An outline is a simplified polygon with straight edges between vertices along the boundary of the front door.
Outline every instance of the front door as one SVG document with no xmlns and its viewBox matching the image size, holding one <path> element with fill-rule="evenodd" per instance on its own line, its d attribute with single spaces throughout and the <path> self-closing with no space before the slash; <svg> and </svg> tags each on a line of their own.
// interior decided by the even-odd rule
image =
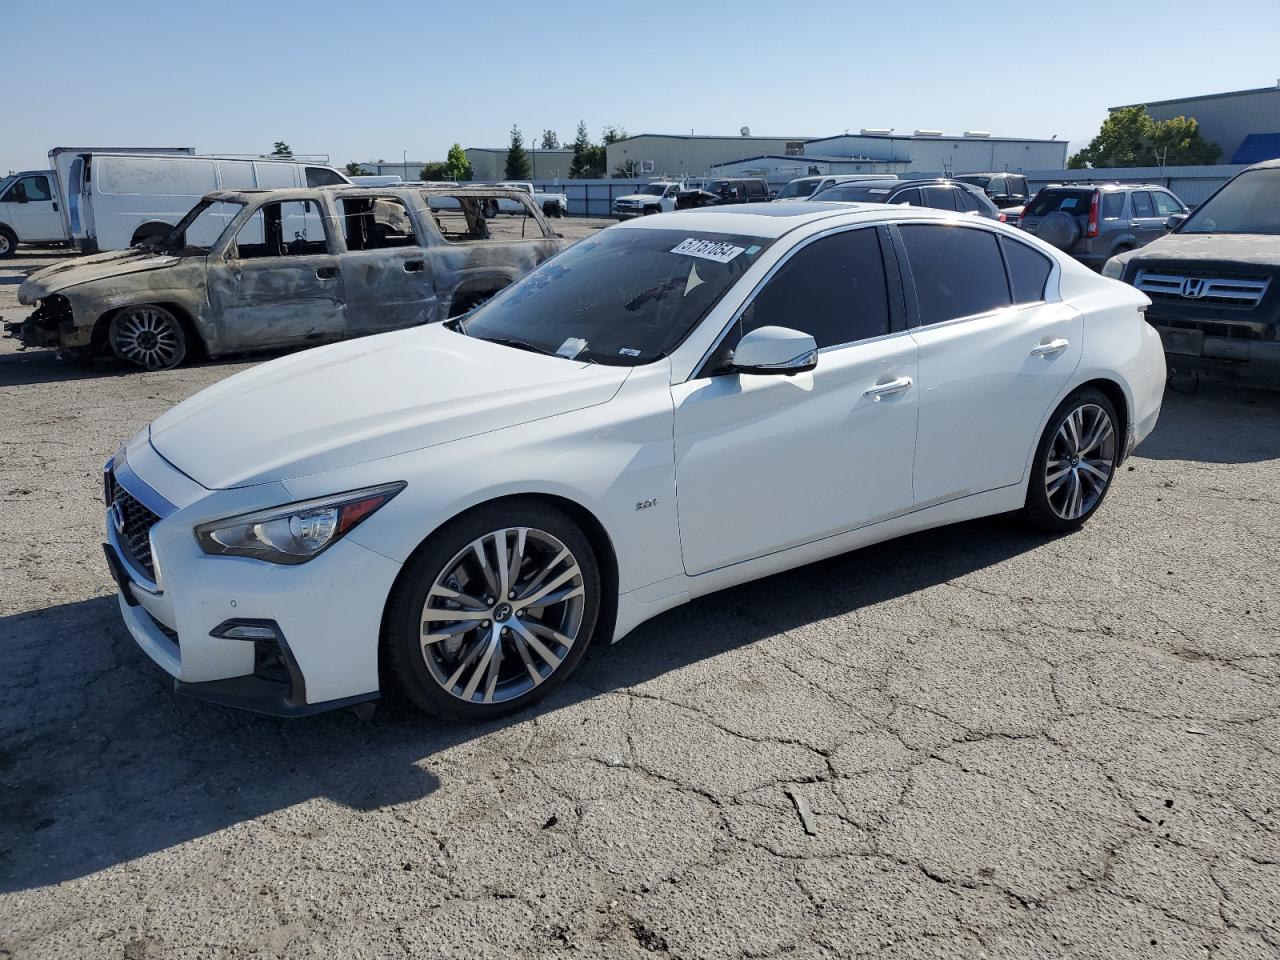
<svg viewBox="0 0 1280 960">
<path fill-rule="evenodd" d="M 920 508 L 1020 482 L 1043 422 L 1080 361 L 1084 323 L 1078 313 L 1064 303 L 1043 299 L 1052 264 L 1047 257 L 1027 245 L 985 230 L 959 225 L 901 224 L 898 230 L 914 284 L 916 307 L 912 335 L 919 348 L 919 416 L 914 473 L 915 505 Z"/>
<path fill-rule="evenodd" d="M 317 199 L 265 203 L 244 222 L 220 262 L 211 259 L 208 270 L 209 298 L 217 319 L 221 351 L 243 350 L 321 342 L 342 337 L 347 331 L 344 290 L 339 258 L 326 231 L 321 201 Z"/>
<path fill-rule="evenodd" d="M 846 531 L 909 510 L 917 408 L 915 343 L 900 326 L 898 292 L 888 287 L 879 229 L 868 227 L 823 236 L 796 250 L 744 309 L 717 350 L 693 379 L 674 387 L 677 493 L 682 550 L 687 574 L 694 575 Z M 812 334 L 821 349 L 816 370 L 788 377 L 741 374 L 728 370 L 732 349 L 745 332 L 766 325 L 789 327 Z"/>
<path fill-rule="evenodd" d="M 36 242 L 59 241 L 66 239 L 60 210 L 48 175 L 42 173 L 21 177 L 14 182 L 0 199 L 7 207 L 7 214 L 21 242 Z"/>
<path fill-rule="evenodd" d="M 437 302 L 433 278 L 433 259 L 422 245 L 411 217 L 402 199 L 388 197 L 345 197 L 336 200 L 337 213 L 346 241 L 346 252 L 341 255 L 341 267 L 346 298 L 347 321 L 352 334 L 361 335 L 421 324 L 436 319 Z"/>
<path fill-rule="evenodd" d="M 1132 214 L 1131 227 L 1139 244 L 1143 245 L 1164 235 L 1167 217 L 1160 216 L 1155 206 L 1151 191 L 1136 191 L 1131 194 Z"/>
</svg>

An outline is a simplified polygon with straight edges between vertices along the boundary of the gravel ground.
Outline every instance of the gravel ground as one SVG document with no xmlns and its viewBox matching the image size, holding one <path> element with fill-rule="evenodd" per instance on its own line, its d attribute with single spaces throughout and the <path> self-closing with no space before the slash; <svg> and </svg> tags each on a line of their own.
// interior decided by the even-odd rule
<svg viewBox="0 0 1280 960">
<path fill-rule="evenodd" d="M 0 344 L 0 496 L 5 504 L 0 550 L 0 788 L 0 958 L 386 957 L 725 957 L 1276 958 L 1280 937 L 1280 397 L 1205 389 L 1193 396 L 1168 395 L 1160 426 L 1121 475 L 1100 515 L 1080 534 L 1048 540 L 998 518 L 910 537 L 729 591 L 667 614 L 593 657 L 551 700 L 529 714 L 475 729 L 449 726 L 391 707 L 362 723 L 350 711 L 284 723 L 181 699 L 122 629 L 100 551 L 99 466 L 119 441 L 175 402 L 259 359 L 152 374 L 76 367 Z M 0 308 L 13 308 L 16 276 L 50 258 L 26 254 L 0 264 Z"/>
</svg>

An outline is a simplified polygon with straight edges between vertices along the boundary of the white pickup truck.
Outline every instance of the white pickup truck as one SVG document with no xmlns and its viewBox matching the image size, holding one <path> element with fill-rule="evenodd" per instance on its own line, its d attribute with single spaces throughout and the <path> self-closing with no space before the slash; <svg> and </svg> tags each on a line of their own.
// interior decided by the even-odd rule
<svg viewBox="0 0 1280 960">
<path fill-rule="evenodd" d="M 646 185 L 635 193 L 617 197 L 614 201 L 614 215 L 620 220 L 645 215 L 677 210 L 680 190 L 680 184 L 668 181 L 656 181 Z"/>
<path fill-rule="evenodd" d="M 520 190 L 530 194 L 535 205 L 541 209 L 544 215 L 552 217 L 564 217 L 567 213 L 568 202 L 566 194 L 561 193 L 548 193 L 535 190 L 533 184 L 529 182 L 512 182 L 508 181 L 495 184 L 495 186 L 507 189 Z M 509 213 L 523 213 L 523 207 L 513 200 L 501 200 L 499 204 L 499 211 Z"/>
</svg>

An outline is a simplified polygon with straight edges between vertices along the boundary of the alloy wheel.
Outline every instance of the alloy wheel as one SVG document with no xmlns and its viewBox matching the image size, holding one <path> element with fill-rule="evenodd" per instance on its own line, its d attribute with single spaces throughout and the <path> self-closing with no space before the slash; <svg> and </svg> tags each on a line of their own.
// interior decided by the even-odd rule
<svg viewBox="0 0 1280 960">
<path fill-rule="evenodd" d="M 1111 479 L 1115 460 L 1116 436 L 1111 417 L 1100 405 L 1085 402 L 1071 410 L 1064 419 L 1053 438 L 1046 463 L 1044 482 L 1049 505 L 1059 517 L 1065 520 L 1075 520 L 1090 512 L 1100 501 Z"/>
<path fill-rule="evenodd" d="M 420 614 L 422 655 L 435 682 L 451 696 L 468 703 L 499 704 L 519 698 L 551 678 L 580 638 L 586 598 L 582 568 L 570 549 L 552 534 L 532 527 L 514 527 L 491 531 L 471 542 L 451 559 L 435 579 Z"/>
<path fill-rule="evenodd" d="M 167 369 L 176 365 L 182 358 L 183 349 L 182 334 L 175 317 L 167 311 L 157 307 L 144 306 L 127 309 L 114 319 L 111 332 L 113 350 L 122 358 L 151 370 Z"/>
</svg>

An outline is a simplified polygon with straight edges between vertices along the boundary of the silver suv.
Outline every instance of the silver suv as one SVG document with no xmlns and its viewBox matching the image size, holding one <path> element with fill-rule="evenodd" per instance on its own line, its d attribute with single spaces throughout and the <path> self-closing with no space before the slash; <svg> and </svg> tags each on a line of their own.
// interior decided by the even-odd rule
<svg viewBox="0 0 1280 960">
<path fill-rule="evenodd" d="M 1166 233 L 1171 217 L 1184 217 L 1189 210 L 1175 195 L 1161 185 L 1102 184 L 1098 185 L 1053 185 L 1042 188 L 1025 207 L 1018 221 L 1018 226 L 1098 270 L 1111 256 L 1138 248 Z"/>
</svg>

